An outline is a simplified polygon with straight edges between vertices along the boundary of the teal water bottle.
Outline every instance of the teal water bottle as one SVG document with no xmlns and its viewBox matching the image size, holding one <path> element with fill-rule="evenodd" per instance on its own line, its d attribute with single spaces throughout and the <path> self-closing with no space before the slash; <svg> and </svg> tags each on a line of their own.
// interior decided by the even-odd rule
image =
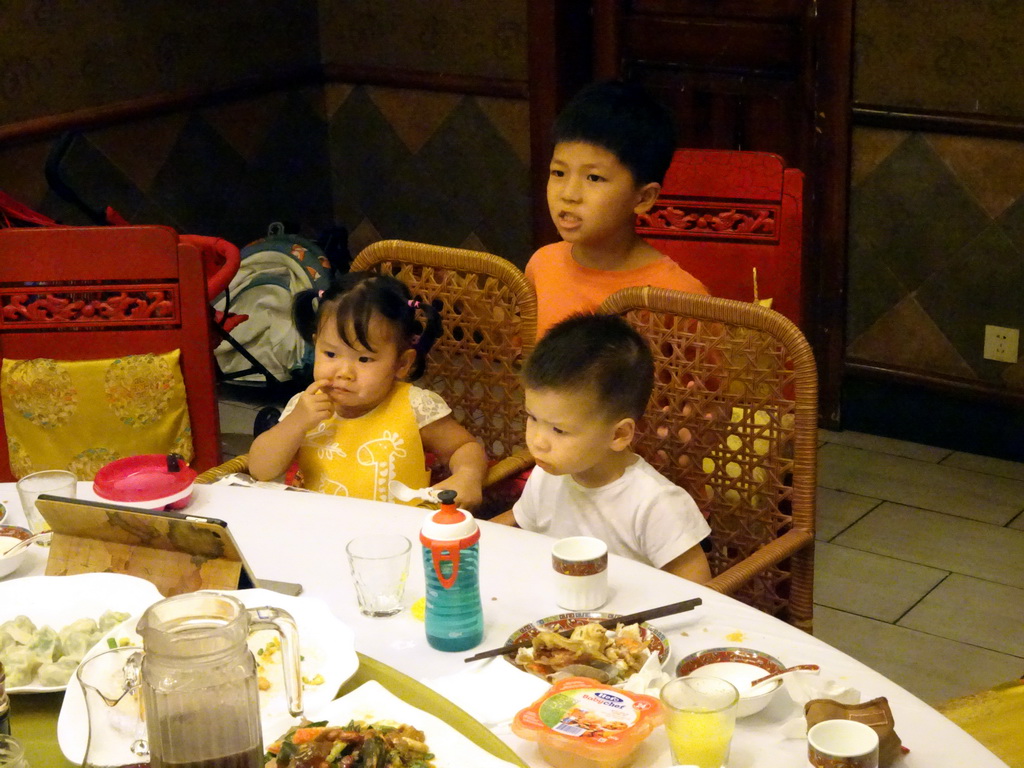
<svg viewBox="0 0 1024 768">
<path fill-rule="evenodd" d="M 420 533 L 423 554 L 426 588 L 425 624 L 428 643 L 434 648 L 445 651 L 464 651 L 477 645 L 483 640 L 483 618 L 479 587 L 479 528 L 474 518 L 468 512 L 455 508 L 456 491 L 444 490 L 438 493 L 442 509 L 429 514 Z"/>
</svg>

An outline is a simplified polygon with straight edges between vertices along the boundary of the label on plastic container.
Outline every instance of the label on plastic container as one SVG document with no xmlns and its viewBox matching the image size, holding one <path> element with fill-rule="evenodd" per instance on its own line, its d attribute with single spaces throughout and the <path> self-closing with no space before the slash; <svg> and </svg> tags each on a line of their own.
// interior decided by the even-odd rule
<svg viewBox="0 0 1024 768">
<path fill-rule="evenodd" d="M 540 699 L 530 707 L 519 712 L 512 723 L 512 731 L 521 737 L 555 748 L 569 751 L 588 758 L 600 760 L 621 758 L 629 754 L 662 719 L 660 702 L 653 697 L 624 691 L 586 678 L 575 677 L 559 681 Z"/>
<path fill-rule="evenodd" d="M 543 723 L 558 733 L 574 737 L 588 737 L 603 741 L 636 723 L 637 715 L 633 700 L 607 690 L 578 689 L 574 691 L 557 694 L 547 699 L 538 710 L 538 715 Z"/>
</svg>

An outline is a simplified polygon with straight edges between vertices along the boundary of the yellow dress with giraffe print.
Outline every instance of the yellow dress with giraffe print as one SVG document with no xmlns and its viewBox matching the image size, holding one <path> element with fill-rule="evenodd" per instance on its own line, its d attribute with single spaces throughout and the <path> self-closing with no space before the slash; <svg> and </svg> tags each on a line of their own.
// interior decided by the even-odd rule
<svg viewBox="0 0 1024 768">
<path fill-rule="evenodd" d="M 450 409 L 437 394 L 400 381 L 376 408 L 360 417 L 349 419 L 334 416 L 322 422 L 307 433 L 299 450 L 298 461 L 305 488 L 322 493 L 393 502 L 389 487 L 392 480 L 398 480 L 413 488 L 429 486 L 429 473 L 426 468 L 420 428 L 450 413 Z M 290 412 L 294 402 L 290 402 L 282 417 Z"/>
</svg>

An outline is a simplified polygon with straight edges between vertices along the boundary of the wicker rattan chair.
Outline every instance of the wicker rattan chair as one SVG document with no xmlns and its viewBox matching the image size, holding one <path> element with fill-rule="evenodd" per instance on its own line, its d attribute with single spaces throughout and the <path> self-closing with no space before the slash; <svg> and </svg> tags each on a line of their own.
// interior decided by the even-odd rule
<svg viewBox="0 0 1024 768">
<path fill-rule="evenodd" d="M 504 511 L 511 502 L 499 492 L 500 482 L 533 465 L 526 448 L 522 389 L 518 380 L 519 370 L 533 343 L 536 330 L 536 300 L 533 290 L 521 272 L 510 262 L 488 253 L 393 240 L 374 243 L 362 251 L 351 264 L 352 271 L 370 270 L 393 275 L 407 284 L 415 297 L 433 303 L 441 312 L 445 330 L 430 352 L 426 373 L 417 383 L 440 394 L 452 408 L 456 419 L 481 441 L 494 461 L 486 480 L 485 507 L 479 513 L 486 517 Z M 212 482 L 227 473 L 247 470 L 247 457 L 239 457 L 200 477 L 198 482 Z"/>
<path fill-rule="evenodd" d="M 800 331 L 784 316 L 756 304 L 650 288 L 628 288 L 611 295 L 602 305 L 602 311 L 622 315 L 650 341 L 655 358 L 656 385 L 634 448 L 666 476 L 689 491 L 707 517 L 712 529 L 709 559 L 714 577 L 709 586 L 811 631 L 816 472 L 817 380 L 812 352 Z"/>
</svg>

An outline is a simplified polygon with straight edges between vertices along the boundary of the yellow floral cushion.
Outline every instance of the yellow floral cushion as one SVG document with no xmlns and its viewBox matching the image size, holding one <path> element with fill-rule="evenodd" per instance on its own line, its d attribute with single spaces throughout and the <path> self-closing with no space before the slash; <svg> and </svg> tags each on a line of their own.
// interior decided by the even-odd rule
<svg viewBox="0 0 1024 768">
<path fill-rule="evenodd" d="M 17 478 L 44 469 L 67 469 L 81 480 L 92 479 L 98 470 L 109 462 L 129 455 L 176 452 L 190 462 L 193 456 L 192 436 L 186 401 L 186 393 L 179 364 L 180 350 L 159 354 L 148 354 L 90 361 L 61 361 L 43 358 L 27 360 L 3 359 L 0 371 L 0 389 L 12 472 Z"/>
</svg>

